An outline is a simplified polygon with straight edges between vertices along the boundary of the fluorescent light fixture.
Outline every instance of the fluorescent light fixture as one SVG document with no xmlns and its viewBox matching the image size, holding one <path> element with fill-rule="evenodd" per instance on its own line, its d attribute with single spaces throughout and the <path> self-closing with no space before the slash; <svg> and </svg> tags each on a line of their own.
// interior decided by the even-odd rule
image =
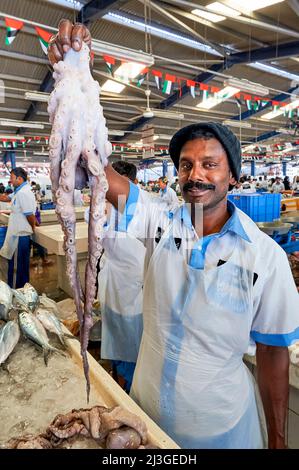
<svg viewBox="0 0 299 470">
<path fill-rule="evenodd" d="M 118 67 L 114 73 L 115 77 L 116 78 L 123 81 L 127 83 L 132 79 L 138 76 L 143 69 L 145 68 L 145 64 L 134 62 L 125 62 Z M 126 84 L 119 83 L 110 79 L 105 82 L 101 88 L 101 91 L 120 93 L 124 90 Z"/>
<path fill-rule="evenodd" d="M 63 7 L 78 11 L 84 6 L 84 3 L 81 2 L 76 0 L 45 0 L 49 3 L 56 4 Z"/>
<path fill-rule="evenodd" d="M 48 102 L 50 94 L 49 93 L 37 92 L 25 92 L 25 96 L 24 94 L 26 100 L 36 101 L 43 102 Z"/>
<path fill-rule="evenodd" d="M 11 127 L 25 128 L 40 129 L 44 129 L 44 124 L 36 122 L 26 121 L 17 121 L 5 119 L 0 119 L 0 126 Z"/>
<path fill-rule="evenodd" d="M 251 82 L 247 80 L 243 79 L 230 78 L 226 80 L 225 79 L 224 85 L 226 86 L 230 86 L 236 88 L 237 88 L 241 91 L 260 96 L 265 96 L 269 95 L 269 89 L 257 83 Z"/>
<path fill-rule="evenodd" d="M 262 71 L 292 80 L 296 80 L 299 81 L 299 75 L 287 71 L 264 63 L 257 62 L 249 64 L 249 66 Z"/>
<path fill-rule="evenodd" d="M 50 153 L 42 152 L 33 152 L 33 155 L 43 156 L 47 156 L 48 158 L 49 154 Z"/>
<path fill-rule="evenodd" d="M 158 135 L 154 135 L 153 138 L 154 141 L 159 140 L 160 136 Z"/>
<path fill-rule="evenodd" d="M 119 136 L 124 136 L 125 134 L 125 132 L 121 130 L 108 130 L 108 135 Z"/>
<path fill-rule="evenodd" d="M 143 117 L 148 118 L 161 118 L 179 120 L 183 120 L 184 118 L 184 114 L 182 113 L 173 112 L 165 110 L 153 109 L 148 109 L 143 112 Z"/>
<path fill-rule="evenodd" d="M 297 108 L 298 106 L 299 108 L 299 99 L 281 107 L 277 110 L 274 110 L 261 116 L 261 119 L 268 120 L 275 118 L 283 114 L 285 113 L 283 112 L 288 112 Z"/>
<path fill-rule="evenodd" d="M 106 81 L 101 88 L 102 92 L 103 91 L 111 92 L 119 94 L 120 93 L 125 89 L 125 85 L 109 79 L 109 80 Z"/>
<path fill-rule="evenodd" d="M 214 13 L 212 13 L 197 9 L 195 9 L 191 11 L 191 13 L 197 16 L 212 22 L 214 23 L 222 21 L 226 19 L 226 17 L 218 15 Z"/>
<path fill-rule="evenodd" d="M 216 106 L 224 101 L 228 99 L 240 91 L 240 89 L 238 88 L 233 87 L 229 86 L 227 86 L 221 90 L 212 97 L 206 99 L 195 105 L 199 108 L 204 110 L 208 110 Z"/>
<path fill-rule="evenodd" d="M 172 137 L 172 135 L 164 134 L 159 134 L 159 139 L 162 140 L 170 140 Z"/>
<path fill-rule="evenodd" d="M 213 2 L 213 3 L 206 5 L 206 8 L 217 13 L 218 14 L 222 14 L 226 16 L 227 17 L 235 17 L 240 15 L 241 14 L 239 11 L 229 7 L 228 6 L 223 4 L 224 3 L 217 2 Z"/>
<path fill-rule="evenodd" d="M 7 139 L 18 140 L 24 140 L 24 136 L 14 135 L 12 134 L 8 135 L 4 135 L 0 134 L 0 139 L 9 140 Z"/>
<path fill-rule="evenodd" d="M 241 121 L 235 120 L 227 120 L 223 121 L 223 124 L 231 127 L 246 128 L 251 128 L 251 124 L 248 122 Z"/>
<path fill-rule="evenodd" d="M 239 9 L 239 7 L 241 11 L 252 12 L 281 2 L 285 0 L 248 0 L 250 1 L 246 2 L 243 0 L 229 0 L 228 3 L 233 8 Z"/>
<path fill-rule="evenodd" d="M 92 50 L 96 53 L 102 55 L 107 55 L 119 60 L 123 60 L 129 62 L 137 62 L 149 67 L 153 65 L 155 61 L 153 56 L 142 51 L 138 51 L 116 45 L 110 44 L 102 41 L 94 40 L 92 42 Z M 111 20 L 109 12 L 107 15 L 104 15 L 104 18 Z M 112 12 L 111 15 L 115 15 Z"/>
<path fill-rule="evenodd" d="M 127 81 L 134 78 L 138 76 L 143 69 L 145 68 L 145 64 L 133 62 L 125 62 L 119 67 L 115 70 L 114 75 L 116 78 L 121 79 L 125 81 Z"/>
<path fill-rule="evenodd" d="M 161 27 L 154 26 L 150 24 L 146 24 L 141 20 L 133 19 L 128 16 L 122 15 L 115 12 L 109 12 L 102 18 L 117 24 L 123 25 L 142 32 L 148 31 L 151 35 L 177 43 L 195 49 L 214 55 L 222 57 L 223 56 L 208 45 L 199 42 L 187 36 L 182 34 L 178 34 Z M 95 52 L 103 53 L 103 51 L 97 50 L 97 41 L 93 41 L 92 45 Z M 118 46 L 114 46 L 117 53 Z M 112 53 L 111 51 L 111 56 L 118 57 Z M 145 61 L 140 60 L 140 62 L 144 63 L 147 65 Z M 131 60 L 138 61 L 132 57 Z M 127 60 L 131 58 L 127 58 L 123 57 Z"/>
</svg>

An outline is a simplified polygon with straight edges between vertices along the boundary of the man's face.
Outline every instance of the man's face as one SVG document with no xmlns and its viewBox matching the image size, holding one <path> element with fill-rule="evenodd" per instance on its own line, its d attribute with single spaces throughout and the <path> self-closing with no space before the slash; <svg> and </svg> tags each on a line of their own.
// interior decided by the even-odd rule
<svg viewBox="0 0 299 470">
<path fill-rule="evenodd" d="M 179 177 L 179 183 L 184 200 L 188 203 L 202 203 L 204 211 L 215 207 L 226 197 L 230 184 L 234 185 L 236 181 L 231 173 L 226 153 L 220 142 L 215 138 L 207 140 L 200 138 L 186 142 L 181 151 L 178 171 Z M 209 184 L 213 189 L 184 188 L 187 183 L 198 183 Z"/>
<path fill-rule="evenodd" d="M 12 172 L 10 175 L 10 182 L 15 189 L 17 187 L 24 182 L 22 178 L 20 177 L 16 177 L 14 173 Z"/>
<path fill-rule="evenodd" d="M 159 180 L 159 185 L 160 189 L 164 190 L 166 188 L 166 184 L 161 180 Z"/>
</svg>

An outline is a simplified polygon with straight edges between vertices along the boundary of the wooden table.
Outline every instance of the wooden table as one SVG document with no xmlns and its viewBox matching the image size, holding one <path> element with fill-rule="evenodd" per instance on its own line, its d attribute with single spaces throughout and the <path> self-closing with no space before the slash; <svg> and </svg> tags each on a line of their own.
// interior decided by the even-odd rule
<svg viewBox="0 0 299 470">
<path fill-rule="evenodd" d="M 66 261 L 63 246 L 63 240 L 64 236 L 60 225 L 54 224 L 56 225 L 49 225 L 37 227 L 34 236 L 34 241 L 46 248 L 49 254 L 57 254 L 58 286 L 58 287 L 65 291 L 70 297 L 74 297 L 66 274 Z M 85 269 L 88 247 L 88 225 L 84 222 L 77 222 L 76 227 L 76 247 L 78 258 L 77 268 L 81 279 L 82 285 L 84 285 Z"/>
</svg>

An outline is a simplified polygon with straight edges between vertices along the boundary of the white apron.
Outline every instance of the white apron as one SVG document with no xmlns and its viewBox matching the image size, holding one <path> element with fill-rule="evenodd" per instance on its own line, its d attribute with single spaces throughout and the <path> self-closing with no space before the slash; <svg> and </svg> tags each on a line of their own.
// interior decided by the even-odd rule
<svg viewBox="0 0 299 470">
<path fill-rule="evenodd" d="M 252 321 L 252 305 L 253 271 L 242 267 L 252 265 L 245 242 L 237 237 L 229 260 L 220 266 L 206 271 L 194 269 L 187 264 L 184 257 L 177 249 L 172 234 L 172 224 L 160 241 L 152 256 L 144 284 L 144 305 L 143 309 L 144 331 L 131 391 L 131 396 L 153 420 L 183 448 L 262 448 L 265 444 L 265 438 L 262 434 L 256 401 L 253 378 L 242 360 L 243 355 L 248 349 L 250 329 Z"/>
<path fill-rule="evenodd" d="M 32 234 L 32 230 L 30 225 L 28 222 L 28 229 L 25 230 L 24 222 L 24 218 L 26 218 L 22 212 L 20 207 L 15 204 L 16 194 L 14 194 L 11 200 L 11 211 L 8 224 L 6 235 L 3 246 L 0 251 L 0 256 L 1 256 L 9 260 L 12 258 L 18 246 L 19 236 L 28 236 Z"/>
<path fill-rule="evenodd" d="M 131 362 L 136 362 L 143 329 L 142 309 L 143 295 L 142 290 L 144 269 L 145 247 L 140 241 L 126 233 L 109 231 L 103 242 L 106 256 L 105 264 L 99 274 L 99 297 L 101 306 L 102 326 L 101 357 L 112 360 L 119 360 Z"/>
</svg>

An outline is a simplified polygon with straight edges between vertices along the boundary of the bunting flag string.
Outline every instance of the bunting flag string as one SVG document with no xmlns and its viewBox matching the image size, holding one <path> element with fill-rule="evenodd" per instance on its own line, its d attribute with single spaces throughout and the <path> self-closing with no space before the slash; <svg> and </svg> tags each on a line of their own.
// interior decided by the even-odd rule
<svg viewBox="0 0 299 470">
<path fill-rule="evenodd" d="M 180 77 L 155 69 L 149 71 L 154 77 L 157 89 L 166 94 L 169 95 L 174 88 L 179 91 L 179 96 L 182 96 L 182 82 L 189 88 L 191 96 L 195 99 L 202 91 L 203 99 L 208 99 L 210 93 L 216 98 L 220 88 L 185 78 Z M 243 100 L 248 110 L 258 111 L 265 107 L 271 106 L 274 111 L 282 110 L 287 117 L 292 118 L 299 110 L 299 106 L 293 109 L 287 111 L 282 108 L 287 105 L 287 103 L 251 95 L 247 93 L 243 93 L 239 92 L 234 95 L 237 99 Z M 10 46 L 26 22 L 21 20 L 15 19 L 8 17 L 4 17 L 6 28 L 5 44 Z M 35 30 L 38 36 L 42 50 L 46 55 L 49 42 L 53 34 L 39 27 L 35 26 Z M 116 59 L 110 56 L 102 55 L 110 74 L 113 75 L 113 69 L 116 63 Z M 141 87 L 149 70 L 147 67 L 137 76 L 137 86 Z M 221 95 L 221 101 L 225 101 L 225 97 Z"/>
<path fill-rule="evenodd" d="M 41 28 L 37 27 L 35 27 L 35 29 L 39 37 L 40 44 L 42 49 L 45 54 L 46 56 L 47 54 L 48 45 L 53 34 L 46 31 Z"/>
<path fill-rule="evenodd" d="M 18 33 L 22 28 L 24 24 L 23 21 L 16 20 L 11 18 L 5 18 L 5 22 L 7 30 L 6 33 L 5 44 L 7 45 L 11 45 Z"/>
</svg>

